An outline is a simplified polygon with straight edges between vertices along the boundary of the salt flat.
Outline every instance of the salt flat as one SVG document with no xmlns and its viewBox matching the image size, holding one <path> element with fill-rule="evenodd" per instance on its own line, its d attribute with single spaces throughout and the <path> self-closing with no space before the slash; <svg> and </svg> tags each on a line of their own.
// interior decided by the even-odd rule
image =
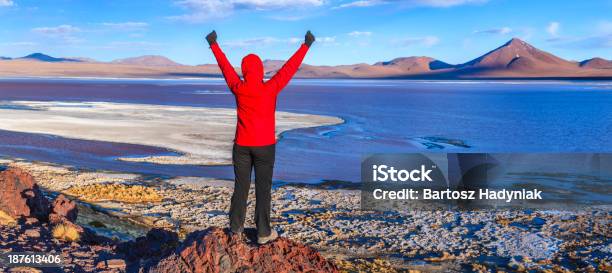
<svg viewBox="0 0 612 273">
<path fill-rule="evenodd" d="M 204 165 L 231 164 L 231 148 L 235 130 L 236 118 L 235 109 L 117 103 L 101 102 L 15 101 L 0 102 L 0 129 L 13 131 L 56 135 L 61 137 L 146 145 L 160 147 L 181 153 L 179 156 L 150 156 L 134 158 L 123 158 L 120 160 L 157 163 L 162 164 L 187 164 Z M 335 124 L 342 122 L 340 118 L 325 116 L 277 112 L 277 135 L 285 131 L 293 129 Z"/>
</svg>

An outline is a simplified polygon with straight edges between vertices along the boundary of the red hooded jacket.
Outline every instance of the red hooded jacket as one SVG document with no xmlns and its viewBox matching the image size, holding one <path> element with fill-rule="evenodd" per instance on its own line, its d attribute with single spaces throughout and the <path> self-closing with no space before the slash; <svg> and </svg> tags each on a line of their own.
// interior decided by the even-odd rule
<svg viewBox="0 0 612 273">
<path fill-rule="evenodd" d="M 241 64 L 243 79 L 242 81 L 218 45 L 214 43 L 211 48 L 229 88 L 235 96 L 237 107 L 237 125 L 234 143 L 243 146 L 264 146 L 276 143 L 275 126 L 275 116 L 277 95 L 286 86 L 298 69 L 309 48 L 304 43 L 272 78 L 264 82 L 264 68 L 261 60 L 256 54 L 250 54 L 244 57 Z"/>
</svg>

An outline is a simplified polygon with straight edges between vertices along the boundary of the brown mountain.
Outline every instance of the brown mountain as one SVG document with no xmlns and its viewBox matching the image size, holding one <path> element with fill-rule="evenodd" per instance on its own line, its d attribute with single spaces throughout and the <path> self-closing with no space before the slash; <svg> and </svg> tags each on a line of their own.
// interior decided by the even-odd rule
<svg viewBox="0 0 612 273">
<path fill-rule="evenodd" d="M 120 59 L 112 61 L 112 63 L 119 64 L 139 65 L 146 66 L 181 66 L 181 64 L 175 62 L 166 57 L 157 55 L 147 55 L 143 56 L 135 57 L 130 58 Z"/>
<path fill-rule="evenodd" d="M 447 75 L 451 77 L 462 78 L 481 78 L 485 77 L 516 78 L 581 77 L 612 77 L 612 73 L 593 67 L 581 67 L 579 63 L 566 60 L 544 51 L 538 49 L 528 43 L 517 38 L 514 38 L 503 45 L 477 58 L 456 67 L 458 68 Z"/>
<path fill-rule="evenodd" d="M 454 66 L 427 56 L 421 56 L 419 57 L 404 57 L 396 58 L 390 61 L 382 62 L 375 63 L 374 66 L 395 67 L 403 70 L 417 73 L 426 72 L 434 70 L 451 68 Z"/>
<path fill-rule="evenodd" d="M 538 69 L 556 67 L 575 67 L 576 64 L 560 58 L 549 53 L 542 51 L 523 41 L 517 38 L 513 38 L 508 42 L 501 46 L 477 58 L 459 66 L 461 68 L 467 67 L 474 68 L 499 69 Z"/>
<path fill-rule="evenodd" d="M 597 57 L 580 62 L 580 67 L 588 68 L 603 69 L 612 69 L 612 61 Z"/>
<path fill-rule="evenodd" d="M 273 60 L 267 59 L 263 61 L 264 69 L 266 71 L 275 71 L 279 69 L 284 65 L 285 61 L 281 60 Z"/>
</svg>

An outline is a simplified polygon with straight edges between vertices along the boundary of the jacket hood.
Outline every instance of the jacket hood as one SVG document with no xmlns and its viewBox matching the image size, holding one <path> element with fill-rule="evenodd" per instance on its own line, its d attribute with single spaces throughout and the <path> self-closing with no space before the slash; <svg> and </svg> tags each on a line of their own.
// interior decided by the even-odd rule
<svg viewBox="0 0 612 273">
<path fill-rule="evenodd" d="M 263 63 L 257 55 L 253 54 L 249 54 L 242 59 L 241 67 L 243 76 L 246 82 L 263 82 L 264 70 Z"/>
</svg>

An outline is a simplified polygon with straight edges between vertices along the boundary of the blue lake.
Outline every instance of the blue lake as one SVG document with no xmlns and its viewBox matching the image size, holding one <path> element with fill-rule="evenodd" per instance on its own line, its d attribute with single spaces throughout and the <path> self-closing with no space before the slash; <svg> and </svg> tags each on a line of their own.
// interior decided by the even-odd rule
<svg viewBox="0 0 612 273">
<path fill-rule="evenodd" d="M 344 124 L 296 130 L 285 133 L 278 145 L 275 181 L 316 183 L 325 180 L 359 181 L 361 158 L 372 153 L 396 153 L 422 151 L 509 152 L 612 152 L 612 82 L 474 81 L 331 80 L 295 80 L 278 98 L 278 110 L 294 112 L 338 116 L 345 120 Z M 92 80 L 0 79 L 0 100 L 87 101 L 99 101 L 215 107 L 235 107 L 234 99 L 221 80 Z M 164 150 L 146 146 L 71 140 L 48 136 L 0 131 L 0 155 L 67 164 L 82 168 L 128 171 L 171 176 L 186 175 L 233 178 L 232 170 L 226 166 L 172 166 L 114 161 L 117 156 L 168 153 Z"/>
</svg>

